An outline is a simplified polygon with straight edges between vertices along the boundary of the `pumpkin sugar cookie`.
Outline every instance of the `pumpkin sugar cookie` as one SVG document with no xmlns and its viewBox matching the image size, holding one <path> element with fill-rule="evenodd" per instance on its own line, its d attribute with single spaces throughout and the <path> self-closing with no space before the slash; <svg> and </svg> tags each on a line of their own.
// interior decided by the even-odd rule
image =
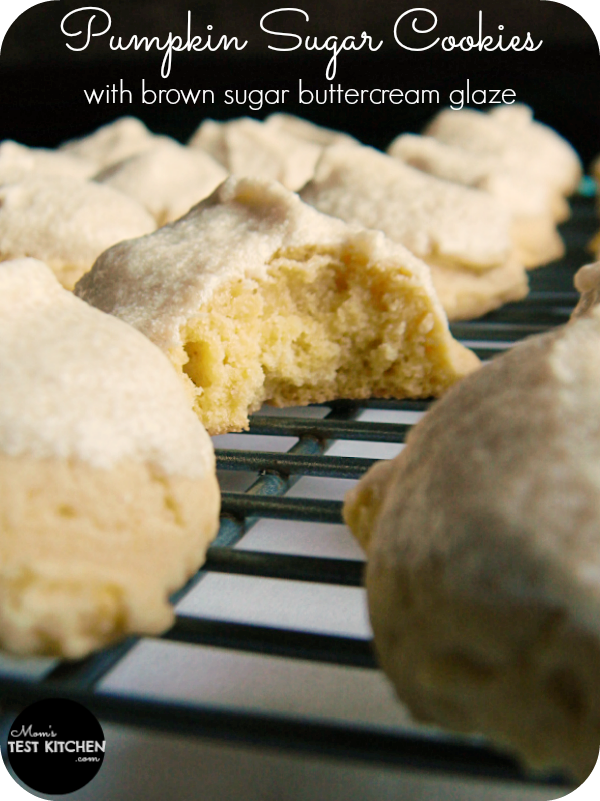
<svg viewBox="0 0 600 801">
<path fill-rule="evenodd" d="M 361 144 L 355 138 L 345 133 L 318 125 L 300 117 L 284 113 L 273 113 L 265 119 L 264 124 L 272 130 L 279 131 L 304 141 L 309 142 L 322 148 L 341 143 L 350 144 Z"/>
<path fill-rule="evenodd" d="M 218 527 L 219 495 L 212 442 L 191 410 L 184 389 L 167 358 L 135 329 L 89 306 L 61 287 L 45 264 L 31 258 L 0 263 L 0 482 L 0 647 L 18 655 L 48 655 L 78 658 L 130 634 L 157 634 L 170 626 L 174 615 L 167 598 L 197 570 Z"/>
<path fill-rule="evenodd" d="M 237 176 L 264 178 L 278 181 L 291 190 L 297 191 L 312 177 L 316 163 L 322 151 L 321 146 L 305 138 L 290 134 L 283 127 L 262 123 L 250 118 L 240 118 L 221 123 L 208 119 L 203 122 L 190 140 L 189 145 L 193 148 L 200 148 L 206 151 L 230 173 Z"/>
<path fill-rule="evenodd" d="M 71 177 L 37 177 L 33 176 L 18 183 L 0 186 L 0 260 L 28 257 L 41 259 L 50 266 L 61 284 L 68 289 L 72 289 L 77 280 L 90 269 L 96 259 L 105 249 L 119 241 L 148 233 L 156 229 L 156 223 L 147 211 L 133 199 L 109 187 Z"/>
<path fill-rule="evenodd" d="M 569 143 L 550 127 L 534 120 L 532 110 L 523 103 L 499 107 L 487 113 L 469 109 L 455 111 L 448 109 L 441 111 L 427 126 L 423 133 L 445 143 L 459 147 L 469 152 L 494 156 L 506 169 L 518 172 L 533 184 L 548 187 L 552 197 L 551 204 L 555 221 L 560 221 L 569 217 L 569 209 L 565 199 L 576 190 L 582 175 L 582 166 L 578 155 Z"/>
<path fill-rule="evenodd" d="M 94 180 L 119 191 L 135 199 L 151 213 L 159 226 L 177 219 L 188 211 L 194 205 L 209 195 L 228 175 L 227 171 L 209 155 L 198 148 L 186 147 L 166 138 L 159 140 L 156 145 L 140 154 L 134 155 L 107 168 L 97 175 Z"/>
<path fill-rule="evenodd" d="M 95 131 L 83 137 L 65 142 L 59 147 L 58 152 L 86 159 L 97 165 L 97 171 L 129 157 L 143 152 L 151 148 L 159 141 L 168 138 L 153 134 L 144 124 L 141 120 L 133 117 L 122 117 L 99 128 Z"/>
<path fill-rule="evenodd" d="M 481 315 L 509 301 L 521 299 L 528 291 L 526 272 L 515 253 L 510 234 L 510 214 L 502 204 L 485 192 L 436 178 L 369 147 L 361 146 L 333 145 L 324 151 L 312 179 L 300 193 L 303 199 L 323 212 L 340 218 L 349 223 L 381 230 L 392 240 L 405 246 L 431 267 L 433 281 L 449 319 L 467 319 Z"/>
<path fill-rule="evenodd" d="M 136 327 L 171 357 L 192 395 L 195 409 L 211 435 L 248 428 L 248 415 L 266 402 L 279 406 L 315 403 L 341 398 L 437 396 L 478 365 L 478 358 L 451 337 L 446 318 L 433 289 L 427 267 L 405 249 L 387 240 L 380 232 L 354 228 L 317 212 L 276 182 L 230 178 L 186 216 L 151 235 L 117 245 L 104 253 L 75 289 L 78 296 Z"/>
<path fill-rule="evenodd" d="M 400 698 L 419 720 L 461 731 L 486 735 L 532 768 L 565 771 L 582 782 L 596 765 L 600 743 L 600 429 L 597 412 L 600 401 L 600 264 L 581 269 L 575 281 L 583 296 L 569 324 L 521 342 L 460 383 L 430 409 L 408 437 L 406 446 L 396 459 L 376 464 L 347 495 L 343 515 L 369 556 L 365 581 L 377 653 Z"/>
<path fill-rule="evenodd" d="M 515 249 L 517 259 L 528 268 L 540 266 L 564 255 L 564 245 L 557 229 L 553 211 L 554 193 L 548 185 L 534 181 L 514 168 L 507 167 L 497 155 L 473 152 L 440 141 L 432 137 L 404 134 L 395 139 L 387 149 L 388 154 L 419 170 L 445 180 L 484 191 L 494 197 L 509 210 L 511 217 L 510 233 Z"/>
<path fill-rule="evenodd" d="M 4 140 L 0 145 L 0 184 L 15 183 L 32 176 L 59 177 L 66 176 L 85 180 L 91 177 L 97 170 L 95 163 L 79 157 L 53 150 L 40 148 L 31 148 L 10 140 Z"/>
</svg>

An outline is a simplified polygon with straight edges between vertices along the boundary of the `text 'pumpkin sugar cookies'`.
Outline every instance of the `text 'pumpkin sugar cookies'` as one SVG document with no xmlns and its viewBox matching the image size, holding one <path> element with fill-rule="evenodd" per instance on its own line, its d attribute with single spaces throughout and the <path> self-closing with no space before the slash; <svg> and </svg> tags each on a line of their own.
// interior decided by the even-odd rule
<svg viewBox="0 0 600 801">
<path fill-rule="evenodd" d="M 167 597 L 198 569 L 218 524 L 219 496 L 211 441 L 191 410 L 182 385 L 166 357 L 135 329 L 92 308 L 60 287 L 47 266 L 33 259 L 0 262 L 0 493 L 0 646 L 16 654 L 47 654 L 78 658 L 130 633 L 156 634 L 169 626 L 174 616 Z"/>
<path fill-rule="evenodd" d="M 336 398 L 437 396 L 479 364 L 476 356 L 451 338 L 445 316 L 432 287 L 427 266 L 377 232 L 354 228 L 318 212 L 276 182 L 230 178 L 185 217 L 149 236 L 113 247 L 99 258 L 90 274 L 76 286 L 79 297 L 137 327 L 170 356 L 193 393 L 195 409 L 211 434 L 247 428 L 248 414 L 267 402 L 280 406 L 322 402 Z"/>
<path fill-rule="evenodd" d="M 496 199 L 481 191 L 435 178 L 371 148 L 340 144 L 327 148 L 320 159 L 313 178 L 301 192 L 302 199 L 327 214 L 331 214 L 348 222 L 382 230 L 393 241 L 401 243 L 431 267 L 433 282 L 449 319 L 465 319 L 478 316 L 508 301 L 522 298 L 527 292 L 527 280 L 524 268 L 515 256 L 510 236 L 510 214 Z"/>
<path fill-rule="evenodd" d="M 70 290 L 79 278 L 92 266 L 96 258 L 109 246 L 124 239 L 140 236 L 156 229 L 155 221 L 139 203 L 123 194 L 105 186 L 71 177 L 34 176 L 17 183 L 0 186 L 0 260 L 30 257 L 41 259 L 51 267 L 61 284 Z"/>
<path fill-rule="evenodd" d="M 409 435 L 405 449 L 394 461 L 377 464 L 347 496 L 344 517 L 368 553 L 367 586 L 370 611 L 380 662 L 415 717 L 459 730 L 483 733 L 515 752 L 530 766 L 565 770 L 583 781 L 597 762 L 600 739 L 600 422 L 597 412 L 600 401 L 600 306 L 595 305 L 600 269 L 588 269 L 580 282 L 588 294 L 574 321 L 550 333 L 528 339 L 467 378 L 436 403 Z"/>
</svg>

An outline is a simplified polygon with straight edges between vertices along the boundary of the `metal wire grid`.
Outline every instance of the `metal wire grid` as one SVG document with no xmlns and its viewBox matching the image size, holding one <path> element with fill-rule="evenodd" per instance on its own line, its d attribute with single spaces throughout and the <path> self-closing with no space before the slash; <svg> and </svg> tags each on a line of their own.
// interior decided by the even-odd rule
<svg viewBox="0 0 600 801">
<path fill-rule="evenodd" d="M 516 763 L 480 743 L 421 733 L 367 731 L 344 724 L 303 721 L 258 713 L 211 708 L 207 706 L 110 694 L 96 688 L 138 640 L 132 639 L 77 663 L 61 663 L 42 679 L 0 677 L 0 701 L 6 709 L 15 709 L 42 698 L 67 697 L 80 701 L 104 720 L 178 733 L 304 751 L 426 770 L 519 782 L 565 785 L 560 776 L 537 776 L 524 773 Z M 218 469 L 258 472 L 259 477 L 245 493 L 223 492 L 221 528 L 202 569 L 172 600 L 178 602 L 209 571 L 360 587 L 364 563 L 351 560 L 254 552 L 233 549 L 242 536 L 260 517 L 333 524 L 341 522 L 341 501 L 284 497 L 284 493 L 302 476 L 358 479 L 375 460 L 326 455 L 328 444 L 337 439 L 402 443 L 411 425 L 370 422 L 356 419 L 364 408 L 425 412 L 430 402 L 373 400 L 364 402 L 341 401 L 327 404 L 328 413 L 322 418 L 253 416 L 248 434 L 295 437 L 299 440 L 287 453 L 217 450 Z M 564 231 L 569 249 L 568 257 L 533 281 L 539 285 L 524 302 L 509 305 L 481 320 L 452 325 L 454 336 L 470 344 L 482 359 L 490 358 L 520 339 L 566 321 L 578 295 L 570 288 L 573 270 L 585 260 L 582 248 L 591 233 L 593 214 L 591 201 L 579 198 L 575 204 L 575 215 Z M 373 669 L 378 669 L 370 643 L 361 639 L 213 620 L 178 614 L 174 626 L 161 639 L 192 645 L 211 645 L 234 650 Z"/>
</svg>

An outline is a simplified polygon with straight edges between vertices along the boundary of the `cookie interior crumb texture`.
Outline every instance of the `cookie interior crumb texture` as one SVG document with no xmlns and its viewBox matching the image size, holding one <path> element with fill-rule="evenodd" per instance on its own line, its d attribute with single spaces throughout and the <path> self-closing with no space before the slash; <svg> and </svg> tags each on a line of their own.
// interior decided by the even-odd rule
<svg viewBox="0 0 600 801">
<path fill-rule="evenodd" d="M 165 355 L 133 328 L 92 308 L 60 287 L 47 266 L 31 258 L 0 263 L 0 482 L 0 646 L 17 654 L 44 654 L 78 658 L 130 633 L 157 633 L 167 628 L 174 618 L 168 596 L 199 568 L 218 526 L 219 496 L 212 442 L 191 410 L 182 385 Z"/>
<path fill-rule="evenodd" d="M 99 259 L 90 275 L 78 284 L 76 292 L 86 300 L 136 326 L 169 354 L 192 392 L 197 413 L 211 434 L 248 428 L 248 414 L 267 402 L 281 406 L 322 402 L 339 397 L 427 397 L 440 394 L 479 363 L 475 355 L 452 339 L 425 265 L 378 232 L 355 229 L 317 212 L 279 184 L 251 179 L 231 179 L 178 223 L 159 230 L 156 234 L 111 249 Z"/>
<path fill-rule="evenodd" d="M 435 345 L 435 322 L 427 293 L 412 286 L 403 274 L 394 274 L 348 250 L 328 253 L 306 248 L 274 256 L 264 279 L 238 279 L 221 287 L 198 316 L 182 328 L 183 349 L 188 359 L 181 367 L 196 387 L 196 405 L 201 420 L 211 420 L 211 429 L 247 428 L 247 415 L 267 401 L 277 406 L 323 402 L 334 398 L 399 397 L 427 397 L 440 395 L 457 378 L 445 350 Z"/>
</svg>

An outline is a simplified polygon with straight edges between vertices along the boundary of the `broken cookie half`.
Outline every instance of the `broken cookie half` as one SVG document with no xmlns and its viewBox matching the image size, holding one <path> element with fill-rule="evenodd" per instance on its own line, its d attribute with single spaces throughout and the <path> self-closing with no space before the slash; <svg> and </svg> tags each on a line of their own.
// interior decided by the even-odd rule
<svg viewBox="0 0 600 801">
<path fill-rule="evenodd" d="M 181 219 L 148 236 L 122 243 L 101 254 L 92 271 L 76 286 L 79 297 L 135 326 L 168 354 L 190 389 L 197 414 L 211 434 L 248 428 L 248 415 L 266 402 L 278 406 L 301 405 L 341 398 L 437 396 L 478 365 L 477 357 L 453 339 L 426 266 L 404 248 L 386 239 L 382 233 L 351 227 L 304 204 L 299 197 L 275 182 L 232 177 Z"/>
</svg>

